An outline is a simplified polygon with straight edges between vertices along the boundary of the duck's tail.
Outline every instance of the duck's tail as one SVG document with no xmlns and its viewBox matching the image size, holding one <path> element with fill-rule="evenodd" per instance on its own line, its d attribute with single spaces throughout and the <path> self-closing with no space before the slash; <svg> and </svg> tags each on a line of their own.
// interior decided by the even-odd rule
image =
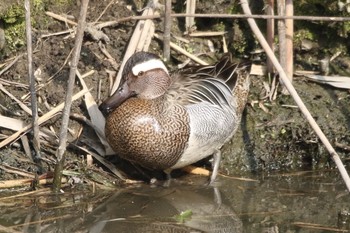
<svg viewBox="0 0 350 233">
<path fill-rule="evenodd" d="M 249 91 L 250 81 L 250 76 L 251 62 L 245 61 L 236 63 L 232 61 L 232 57 L 230 53 L 225 53 L 218 63 L 216 63 L 213 72 L 215 72 L 215 76 L 225 81 L 226 85 L 230 88 L 237 101 L 237 113 L 241 114 L 243 111 L 247 101 Z"/>
<path fill-rule="evenodd" d="M 184 77 L 189 77 L 192 81 L 194 91 L 187 93 L 188 97 L 192 102 L 205 101 L 211 102 L 215 104 L 224 104 L 230 101 L 226 98 L 232 94 L 236 100 L 237 112 L 239 116 L 242 113 L 247 100 L 249 89 L 250 80 L 249 76 L 251 64 L 250 62 L 233 62 L 231 55 L 232 54 L 226 53 L 218 62 L 212 65 L 194 66 L 186 68 L 180 71 Z"/>
</svg>

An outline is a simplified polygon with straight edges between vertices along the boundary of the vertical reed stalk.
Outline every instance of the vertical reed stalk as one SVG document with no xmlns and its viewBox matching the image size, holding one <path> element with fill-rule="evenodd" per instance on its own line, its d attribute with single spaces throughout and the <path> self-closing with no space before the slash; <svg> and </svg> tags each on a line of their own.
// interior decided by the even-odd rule
<svg viewBox="0 0 350 233">
<path fill-rule="evenodd" d="M 76 31 L 75 42 L 74 49 L 72 55 L 73 55 L 70 66 L 69 81 L 68 79 L 67 88 L 65 102 L 62 115 L 62 120 L 59 137 L 59 144 L 58 148 L 56 152 L 56 164 L 54 174 L 54 180 L 53 191 L 58 193 L 61 187 L 62 171 L 64 166 L 66 146 L 67 144 L 67 132 L 69 120 L 70 110 L 72 102 L 73 89 L 77 67 L 80 56 L 80 54 L 83 38 L 86 22 L 85 23 L 89 0 L 81 0 L 81 6 L 78 24 Z"/>
</svg>

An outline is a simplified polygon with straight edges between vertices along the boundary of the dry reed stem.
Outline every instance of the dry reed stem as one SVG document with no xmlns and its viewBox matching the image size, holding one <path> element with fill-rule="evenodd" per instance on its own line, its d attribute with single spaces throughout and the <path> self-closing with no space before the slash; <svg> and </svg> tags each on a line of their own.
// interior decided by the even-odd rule
<svg viewBox="0 0 350 233">
<path fill-rule="evenodd" d="M 320 21 L 328 21 L 339 22 L 350 21 L 350 17 L 344 17 L 322 16 L 293 16 L 259 15 L 255 14 L 255 15 L 231 14 L 190 14 L 179 13 L 175 14 L 171 14 L 171 17 L 178 18 L 185 17 L 208 18 L 221 18 L 242 19 L 246 19 L 250 18 L 259 19 L 288 19 L 299 20 Z M 95 23 L 96 27 L 101 29 L 101 28 L 118 25 L 120 23 L 133 20 L 138 20 L 157 19 L 163 16 L 152 14 L 154 15 L 143 15 L 141 16 L 131 16 L 125 17 L 112 21 L 101 22 Z M 53 18 L 75 26 L 77 25 L 77 23 L 66 19 L 66 18 L 51 12 L 46 11 L 45 14 Z"/>
<path fill-rule="evenodd" d="M 275 20 L 273 19 L 268 19 L 267 22 L 267 30 L 266 35 L 267 41 L 272 51 L 274 51 L 274 42 L 275 24 Z M 274 1 L 276 0 L 268 0 L 266 4 L 267 4 L 266 9 L 266 14 L 269 15 L 274 15 Z M 267 69 L 268 73 L 274 73 L 274 67 L 270 59 L 268 57 L 267 60 Z"/>
<path fill-rule="evenodd" d="M 324 84 L 330 85 L 337 88 L 346 89 L 350 89 L 350 77 L 338 76 L 329 76 L 313 74 L 309 74 L 305 73 L 304 76 L 308 79 L 312 80 L 312 81 Z"/>
<path fill-rule="evenodd" d="M 6 139 L 0 142 L 0 149 L 5 146 L 17 139 L 22 133 L 26 132 L 31 129 L 32 125 L 30 124 L 29 124 L 19 130 L 15 133 L 10 136 Z M 60 103 L 60 104 L 42 116 L 38 118 L 38 124 L 40 125 L 47 121 L 57 114 L 57 113 L 63 109 L 64 103 Z M 78 99 L 84 95 L 88 90 L 84 89 L 77 93 L 72 97 L 72 101 L 74 101 Z"/>
<path fill-rule="evenodd" d="M 172 21 L 171 14 L 171 9 L 172 3 L 171 5 L 171 0 L 165 0 L 165 9 L 164 24 L 164 28 L 163 39 L 164 37 L 163 44 L 163 58 L 165 61 L 169 61 L 170 59 L 170 45 L 171 25 Z"/>
<path fill-rule="evenodd" d="M 147 20 L 144 22 L 144 26 L 141 29 L 140 35 L 137 34 L 138 38 L 138 42 L 136 45 L 136 47 L 135 52 L 142 51 L 148 51 L 149 46 L 153 37 L 153 35 L 155 31 L 155 26 L 153 21 L 151 20 Z"/>
<path fill-rule="evenodd" d="M 62 21 L 66 23 L 68 23 L 74 26 L 77 26 L 77 23 L 68 19 L 64 17 L 59 15 L 52 12 L 47 12 L 49 11 L 45 12 L 45 14 L 51 17 L 60 21 Z"/>
<path fill-rule="evenodd" d="M 71 214 L 65 214 L 67 215 L 63 215 L 55 217 L 49 217 L 45 219 L 38 220 L 36 221 L 23 223 L 11 226 L 14 227 L 18 227 L 23 226 L 28 227 L 29 225 L 40 224 L 47 222 L 53 222 L 59 220 L 65 219 L 67 218 L 71 218 L 74 216 Z"/>
<path fill-rule="evenodd" d="M 12 233 L 23 233 L 23 231 L 19 231 L 15 230 L 10 227 L 8 227 L 0 225 L 0 230 L 1 232 Z"/>
<path fill-rule="evenodd" d="M 0 76 L 13 66 L 23 55 L 24 57 L 24 54 L 22 54 L 17 56 L 13 59 L 14 60 L 9 63 L 11 64 L 9 64 L 4 68 L 1 70 L 0 71 Z"/>
<path fill-rule="evenodd" d="M 145 47 L 148 48 L 150 41 L 151 40 L 146 38 L 148 37 L 149 38 L 153 36 L 154 30 L 154 24 L 152 20 L 140 20 L 137 24 L 135 28 L 132 36 L 130 40 L 127 48 L 122 62 L 119 68 L 119 70 L 116 78 L 115 79 L 111 92 L 112 95 L 117 89 L 119 85 L 121 78 L 123 69 L 126 62 L 129 58 L 131 55 Z M 155 9 L 151 7 L 147 7 L 143 12 L 143 16 L 150 17 L 152 18 L 156 14 L 158 19 L 160 17 Z M 146 51 L 148 50 L 143 50 Z"/>
<path fill-rule="evenodd" d="M 24 104 L 9 92 L 8 92 L 4 86 L 0 83 L 0 90 L 5 94 L 8 96 L 18 104 L 22 110 L 26 112 L 28 115 L 32 116 L 32 110 L 30 109 Z"/>
<path fill-rule="evenodd" d="M 293 77 L 293 71 L 294 63 L 293 58 L 294 60 L 293 53 L 293 43 L 294 27 L 294 23 L 293 19 L 286 19 L 285 22 L 286 29 L 285 40 L 286 45 L 285 46 L 286 52 L 285 50 L 286 56 L 286 67 L 285 71 L 287 76 L 292 83 Z M 294 12 L 293 5 L 293 0 L 286 0 L 285 11 L 285 15 L 288 16 L 293 16 Z"/>
<path fill-rule="evenodd" d="M 25 4 L 24 2 L 25 7 L 26 35 L 27 48 L 28 70 L 28 80 L 31 96 L 31 110 L 33 129 L 32 127 L 33 133 L 33 147 L 36 154 L 36 155 L 32 157 L 36 157 L 40 158 L 41 156 L 40 145 L 39 133 L 38 114 L 38 109 L 36 92 L 35 87 L 35 80 L 33 68 L 33 57 L 32 40 L 31 19 L 30 2 L 29 0 L 25 0 Z"/>
<path fill-rule="evenodd" d="M 278 31 L 279 51 L 279 62 L 284 70 L 286 70 L 286 33 L 285 20 L 278 20 Z M 277 0 L 277 5 L 278 15 L 283 16 L 285 16 L 285 0 Z M 284 86 L 282 92 L 284 94 L 288 94 L 288 92 Z M 282 83 L 283 85 L 283 82 L 284 81 L 280 80 Z"/>
<path fill-rule="evenodd" d="M 350 191 L 350 179 L 348 173 L 345 168 L 339 156 L 334 149 L 327 138 L 318 125 L 315 120 L 310 113 L 301 99 L 293 86 L 289 80 L 270 47 L 269 46 L 260 30 L 257 25 L 254 19 L 248 18 L 248 22 L 253 32 L 257 38 L 259 42 L 264 49 L 266 53 L 270 58 L 284 83 L 285 86 L 299 107 L 304 116 L 307 120 L 324 145 L 327 149 L 338 168 L 341 175 L 347 187 L 348 191 Z M 249 16 L 251 13 L 247 0 L 241 0 L 241 5 L 245 14 Z"/>
<path fill-rule="evenodd" d="M 201 175 L 206 176 L 210 176 L 210 171 L 206 169 L 190 165 L 182 168 L 180 169 L 190 174 Z"/>
<path fill-rule="evenodd" d="M 1 181 L 0 184 L 0 189 L 12 188 L 19 187 L 30 187 L 32 183 L 36 181 L 36 179 L 34 178 L 30 178 L 28 179 L 21 179 L 11 180 Z M 38 180 L 38 184 L 41 185 L 45 185 L 52 184 L 53 182 L 53 178 L 39 178 Z M 61 182 L 64 183 L 66 183 L 67 182 L 67 178 L 63 177 L 62 178 Z"/>
<path fill-rule="evenodd" d="M 35 175 L 31 173 L 24 171 L 18 168 L 13 167 L 5 164 L 0 164 L 0 169 L 1 169 L 6 172 L 9 173 L 15 174 L 21 176 L 31 178 L 33 178 L 31 179 L 35 178 Z"/>
<path fill-rule="evenodd" d="M 228 50 L 225 36 L 222 36 L 222 41 L 223 51 L 224 53 L 228 53 Z"/>
<path fill-rule="evenodd" d="M 105 137 L 105 119 L 103 115 L 99 109 L 90 91 L 84 95 L 84 99 L 86 107 L 88 112 L 94 129 L 102 144 L 104 145 L 105 149 L 105 154 L 102 155 L 111 154 L 114 153 L 112 149 L 109 145 Z M 84 80 L 78 70 L 77 69 L 76 73 L 82 86 L 84 89 L 88 89 L 86 84 Z"/>
<path fill-rule="evenodd" d="M 99 43 L 99 47 L 102 53 L 107 57 L 107 61 L 109 61 L 109 62 L 115 70 L 118 70 L 119 69 L 119 65 L 114 58 L 108 51 L 106 48 L 106 47 L 103 43 Z"/>
<path fill-rule="evenodd" d="M 188 52 L 184 49 L 174 43 L 170 42 L 171 49 L 172 47 L 175 51 L 179 52 L 188 57 L 194 61 L 202 65 L 207 65 L 209 64 L 195 56 Z M 158 34 L 154 34 L 154 36 L 158 39 L 162 40 L 162 39 Z"/>
<path fill-rule="evenodd" d="M 186 14 L 194 14 L 196 9 L 196 0 L 187 0 L 186 5 Z M 187 32 L 191 32 L 191 27 L 192 29 L 195 24 L 194 17 L 189 17 L 189 16 L 185 18 L 185 24 L 186 30 Z"/>
<path fill-rule="evenodd" d="M 97 19 L 93 22 L 96 23 L 100 20 L 100 19 L 106 12 L 109 7 L 116 2 L 114 1 L 116 0 L 111 0 L 108 4 L 104 9 Z"/>
<path fill-rule="evenodd" d="M 72 33 L 75 31 L 72 29 L 67 29 L 69 30 L 65 30 L 60 32 L 45 34 L 41 35 L 40 38 L 43 39 L 48 37 L 62 35 Z"/>
<path fill-rule="evenodd" d="M 32 163 L 33 161 L 34 163 L 34 159 L 31 155 L 31 149 L 29 143 L 29 141 L 27 135 L 22 135 L 20 139 L 21 139 L 21 141 L 24 152 L 28 159 L 29 157 Z"/>
<path fill-rule="evenodd" d="M 197 32 L 192 32 L 188 35 L 191 37 L 205 37 L 222 36 L 224 35 L 228 32 L 224 31 L 195 31 Z"/>
<path fill-rule="evenodd" d="M 79 15 L 79 19 L 76 34 L 74 47 L 73 54 L 70 66 L 70 70 L 69 77 L 67 85 L 66 95 L 64 107 L 62 114 L 62 121 L 59 136 L 59 144 L 57 149 L 56 154 L 57 163 L 55 167 L 54 184 L 53 190 L 58 193 L 61 187 L 62 172 L 64 164 L 65 154 L 67 142 L 67 132 L 69 120 L 70 110 L 72 104 L 72 100 L 73 90 L 77 67 L 79 61 L 84 32 L 86 24 L 86 18 L 89 0 L 81 0 L 81 7 Z"/>
<path fill-rule="evenodd" d="M 20 197 L 30 196 L 32 197 L 36 194 L 47 194 L 51 191 L 50 190 L 49 188 L 41 188 L 43 189 L 33 190 L 35 191 L 24 192 L 10 196 L 0 197 L 0 202 L 5 200 L 12 199 L 18 199 Z"/>
<path fill-rule="evenodd" d="M 349 230 L 342 229 L 334 227 L 321 225 L 321 224 L 310 223 L 302 222 L 293 222 L 292 225 L 295 225 L 301 228 L 314 229 L 325 231 L 334 232 L 349 232 Z"/>
<path fill-rule="evenodd" d="M 250 18 L 259 19 L 274 19 L 283 20 L 288 19 L 299 20 L 320 21 L 324 21 L 341 22 L 350 21 L 350 17 L 344 17 L 322 16 L 289 16 L 267 15 L 257 15 L 229 14 L 193 14 L 177 13 L 175 14 L 171 14 L 171 17 L 178 18 L 185 17 L 208 18 L 217 18 L 240 19 L 246 19 Z M 100 22 L 96 24 L 96 28 L 101 28 L 118 25 L 120 23 L 133 20 L 157 19 L 163 16 L 159 15 L 144 15 L 140 16 L 131 16 L 122 18 L 112 21 Z M 50 14 L 54 14 L 51 11 Z"/>
</svg>

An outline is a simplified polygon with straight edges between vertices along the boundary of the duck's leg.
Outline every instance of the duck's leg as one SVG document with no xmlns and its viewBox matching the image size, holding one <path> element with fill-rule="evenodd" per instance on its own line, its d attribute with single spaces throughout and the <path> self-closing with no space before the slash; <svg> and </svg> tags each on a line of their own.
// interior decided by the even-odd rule
<svg viewBox="0 0 350 233">
<path fill-rule="evenodd" d="M 220 191 L 218 187 L 214 187 L 213 189 L 214 193 L 214 201 L 216 205 L 217 205 L 216 210 L 221 207 L 222 203 L 222 200 Z"/>
<path fill-rule="evenodd" d="M 212 185 L 214 183 L 218 173 L 218 169 L 220 164 L 221 156 L 221 152 L 220 150 L 216 150 L 216 151 L 213 155 L 212 170 L 212 174 L 211 176 L 209 185 Z"/>
<path fill-rule="evenodd" d="M 169 187 L 171 182 L 171 175 L 172 169 L 165 169 L 164 171 L 166 175 L 166 180 L 164 184 L 165 187 Z"/>
</svg>

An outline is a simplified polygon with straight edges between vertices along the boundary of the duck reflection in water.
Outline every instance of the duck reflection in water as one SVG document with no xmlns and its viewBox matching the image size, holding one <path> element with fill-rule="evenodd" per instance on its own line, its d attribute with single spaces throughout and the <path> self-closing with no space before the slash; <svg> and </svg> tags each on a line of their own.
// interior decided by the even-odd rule
<svg viewBox="0 0 350 233">
<path fill-rule="evenodd" d="M 150 232 L 155 233 L 160 232 L 165 233 L 169 232 L 173 233 L 188 232 L 226 232 L 235 233 L 243 232 L 243 228 L 242 223 L 232 208 L 224 203 L 218 203 L 219 197 L 212 198 L 214 193 L 219 194 L 217 189 L 209 186 L 204 187 L 186 186 L 166 188 L 159 187 L 153 188 L 149 186 L 143 185 L 137 188 L 128 189 L 117 193 L 89 214 L 81 227 L 91 233 L 110 232 L 126 232 L 130 233 L 137 232 L 141 232 L 145 233 Z M 185 211 L 191 212 L 188 216 L 184 216 L 180 221 L 176 216 Z"/>
</svg>

